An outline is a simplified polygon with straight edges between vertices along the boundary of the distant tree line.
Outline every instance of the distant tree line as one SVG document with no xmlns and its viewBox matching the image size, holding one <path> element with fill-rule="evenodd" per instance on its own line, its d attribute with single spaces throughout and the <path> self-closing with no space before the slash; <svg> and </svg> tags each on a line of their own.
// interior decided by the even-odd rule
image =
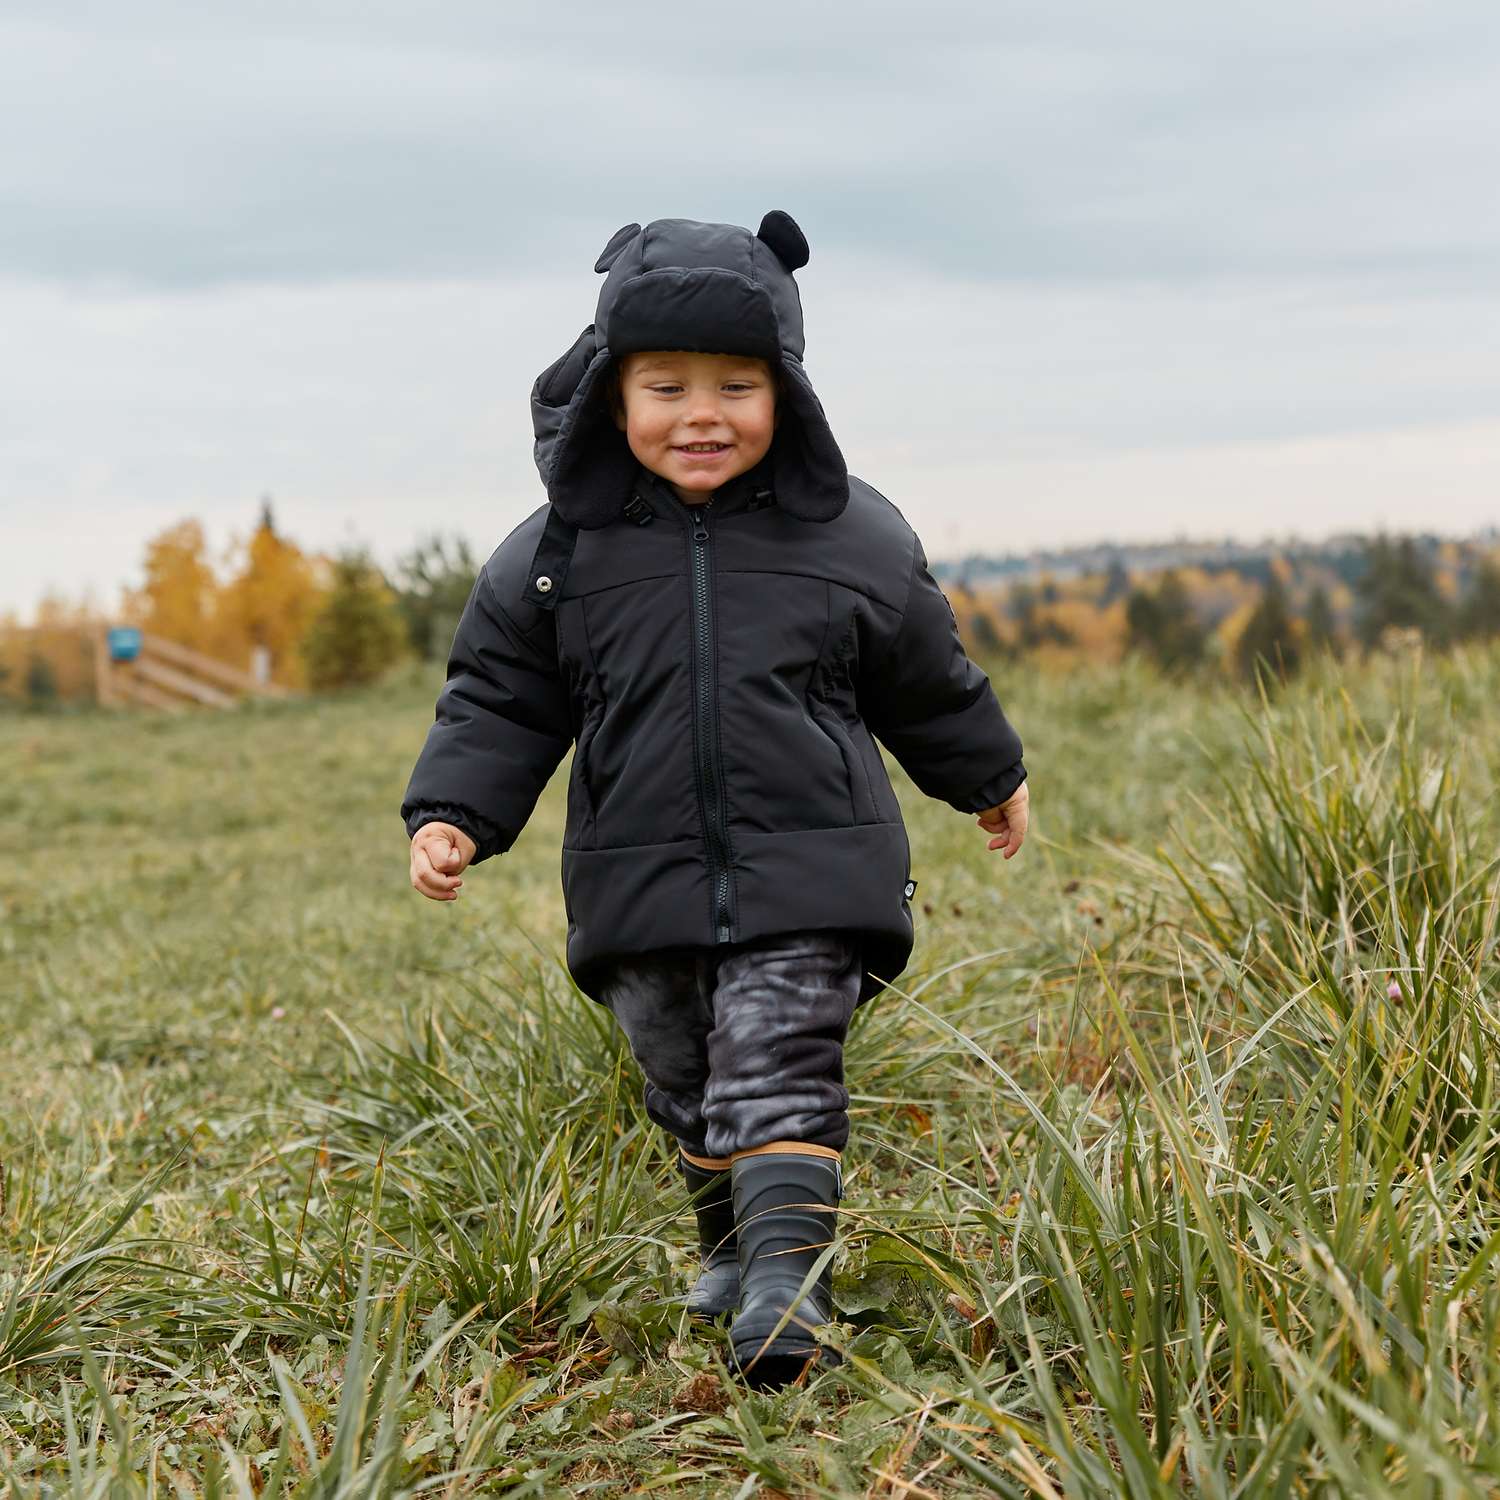
<svg viewBox="0 0 1500 1500">
<path fill-rule="evenodd" d="M 1237 674 L 1250 680 L 1264 674 L 1286 679 L 1318 653 L 1340 654 L 1354 646 L 1370 651 L 1402 635 L 1414 634 L 1436 646 L 1500 636 L 1500 563 L 1492 554 L 1480 558 L 1465 589 L 1454 598 L 1441 588 L 1432 558 L 1413 538 L 1379 536 L 1367 542 L 1351 584 L 1356 603 L 1350 637 L 1339 630 L 1327 591 L 1319 584 L 1308 590 L 1299 613 L 1274 565 L 1266 568 L 1261 594 L 1232 646 L 1232 665 Z M 1174 568 L 1131 590 L 1126 599 L 1127 647 L 1172 672 L 1192 671 L 1211 654 L 1213 635 Z"/>
<path fill-rule="evenodd" d="M 970 648 L 983 652 L 1027 653 L 1042 665 L 1118 660 L 1125 652 L 1139 653 L 1173 674 L 1225 668 L 1246 680 L 1289 677 L 1316 657 L 1416 638 L 1438 645 L 1500 636 L 1500 558 L 1476 545 L 1382 534 L 1357 546 L 1209 565 L 1186 562 L 1142 579 L 1117 558 L 1096 573 L 1017 580 L 997 601 L 958 581 L 947 592 Z M 349 547 L 331 557 L 305 552 L 277 529 L 268 499 L 255 529 L 228 551 L 225 577 L 209 558 L 201 525 L 192 519 L 168 528 L 146 545 L 143 588 L 126 591 L 120 612 L 105 619 L 92 608 L 44 598 L 32 627 L 0 614 L 0 701 L 39 706 L 92 697 L 92 634 L 107 624 L 130 623 L 249 671 L 256 656 L 269 661 L 272 680 L 288 687 L 334 690 L 374 681 L 403 660 L 443 661 L 480 566 L 463 538 L 425 534 L 385 572 L 362 547 Z"/>
<path fill-rule="evenodd" d="M 404 659 L 443 660 L 480 566 L 466 540 L 433 534 L 420 538 L 387 575 L 362 546 L 348 546 L 331 557 L 305 551 L 279 530 L 268 497 L 248 538 L 231 543 L 220 569 L 211 558 L 202 525 L 191 519 L 176 523 L 148 541 L 142 565 L 143 586 L 124 590 L 119 610 L 108 615 L 49 596 L 38 608 L 36 626 L 23 626 L 13 615 L 0 617 L 0 701 L 37 709 L 93 697 L 93 639 L 108 625 L 130 624 L 249 672 L 258 656 L 269 663 L 270 680 L 291 689 L 336 690 L 372 682 Z"/>
</svg>

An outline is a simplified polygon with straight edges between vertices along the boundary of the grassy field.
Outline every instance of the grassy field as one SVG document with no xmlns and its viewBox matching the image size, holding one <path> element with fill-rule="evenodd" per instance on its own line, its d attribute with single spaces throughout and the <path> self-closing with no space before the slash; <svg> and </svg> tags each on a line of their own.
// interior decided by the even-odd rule
<svg viewBox="0 0 1500 1500">
<path fill-rule="evenodd" d="M 66 715 L 0 718 L 0 971 L 7 1105 L 0 1123 L 0 1475 L 14 1494 L 597 1495 L 1479 1496 L 1500 1493 L 1500 1164 L 1497 1160 L 1497 889 L 1500 654 L 1323 670 L 1266 708 L 1228 690 L 1174 686 L 1136 668 L 1039 682 L 998 661 L 991 674 L 1027 741 L 1036 821 L 1024 855 L 1004 865 L 970 818 L 922 798 L 894 766 L 919 879 L 918 947 L 906 975 L 857 1017 L 846 1052 L 853 1113 L 835 1290 L 844 1366 L 801 1388 L 752 1394 L 726 1376 L 723 1331 L 689 1326 L 675 1305 L 697 1261 L 669 1141 L 642 1113 L 639 1074 L 608 1014 L 570 988 L 558 874 L 565 766 L 514 851 L 473 871 L 457 904 L 434 905 L 410 890 L 398 805 L 439 681 L 415 674 L 358 697 L 182 717 Z"/>
</svg>

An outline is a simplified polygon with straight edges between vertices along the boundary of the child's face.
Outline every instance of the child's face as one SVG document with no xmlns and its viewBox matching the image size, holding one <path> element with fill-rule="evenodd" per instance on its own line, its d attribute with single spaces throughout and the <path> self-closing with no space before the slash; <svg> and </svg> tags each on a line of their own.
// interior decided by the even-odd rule
<svg viewBox="0 0 1500 1500">
<path fill-rule="evenodd" d="M 624 356 L 620 369 L 621 406 L 615 410 L 615 423 L 625 432 L 631 452 L 646 467 L 670 483 L 684 503 L 704 502 L 719 486 L 757 464 L 770 449 L 776 422 L 776 387 L 770 367 L 763 359 L 746 356 L 680 351 L 644 351 Z M 712 452 L 693 451 L 694 445 L 716 444 Z"/>
</svg>

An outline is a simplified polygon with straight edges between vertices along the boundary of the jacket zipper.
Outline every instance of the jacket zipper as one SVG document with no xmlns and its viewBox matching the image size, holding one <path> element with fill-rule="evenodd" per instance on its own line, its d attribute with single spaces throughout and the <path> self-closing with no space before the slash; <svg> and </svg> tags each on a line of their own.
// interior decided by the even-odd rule
<svg viewBox="0 0 1500 1500">
<path fill-rule="evenodd" d="M 730 942 L 732 920 L 729 901 L 729 856 L 722 780 L 717 774 L 719 753 L 717 725 L 713 707 L 713 647 L 708 578 L 709 571 L 707 510 L 713 499 L 692 508 L 693 631 L 698 663 L 695 703 L 701 729 L 697 739 L 700 746 L 699 782 L 705 818 L 710 878 L 714 896 L 714 920 L 717 943 Z"/>
</svg>

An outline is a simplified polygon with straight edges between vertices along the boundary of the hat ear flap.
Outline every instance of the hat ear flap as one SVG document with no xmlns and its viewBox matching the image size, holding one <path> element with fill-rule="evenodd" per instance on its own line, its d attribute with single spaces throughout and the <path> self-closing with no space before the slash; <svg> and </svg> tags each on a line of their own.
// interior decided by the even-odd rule
<svg viewBox="0 0 1500 1500">
<path fill-rule="evenodd" d="M 594 265 L 595 272 L 607 273 L 625 247 L 641 230 L 640 223 L 630 223 L 617 230 L 603 249 Z"/>
<path fill-rule="evenodd" d="M 849 500 L 849 478 L 845 460 L 830 429 L 827 418 L 799 360 L 783 355 L 781 369 L 784 377 L 783 402 L 777 402 L 784 420 L 777 422 L 771 452 L 777 505 L 799 519 L 821 522 L 837 517 Z"/>
<path fill-rule="evenodd" d="M 569 522 L 586 530 L 605 525 L 617 517 L 628 495 L 638 465 L 624 433 L 617 427 L 605 393 L 609 371 L 617 365 L 614 355 L 606 348 L 598 349 L 580 377 L 557 430 L 551 461 L 545 474 L 549 498 Z"/>
<path fill-rule="evenodd" d="M 756 236 L 771 248 L 789 271 L 795 271 L 806 265 L 810 258 L 810 250 L 805 235 L 792 217 L 783 210 L 772 210 L 765 215 Z"/>
<path fill-rule="evenodd" d="M 538 376 L 533 385 L 530 398 L 535 436 L 534 456 L 544 484 L 548 479 L 555 455 L 558 439 L 569 409 L 583 376 L 593 362 L 598 352 L 595 326 L 590 324 L 567 351 Z"/>
</svg>

